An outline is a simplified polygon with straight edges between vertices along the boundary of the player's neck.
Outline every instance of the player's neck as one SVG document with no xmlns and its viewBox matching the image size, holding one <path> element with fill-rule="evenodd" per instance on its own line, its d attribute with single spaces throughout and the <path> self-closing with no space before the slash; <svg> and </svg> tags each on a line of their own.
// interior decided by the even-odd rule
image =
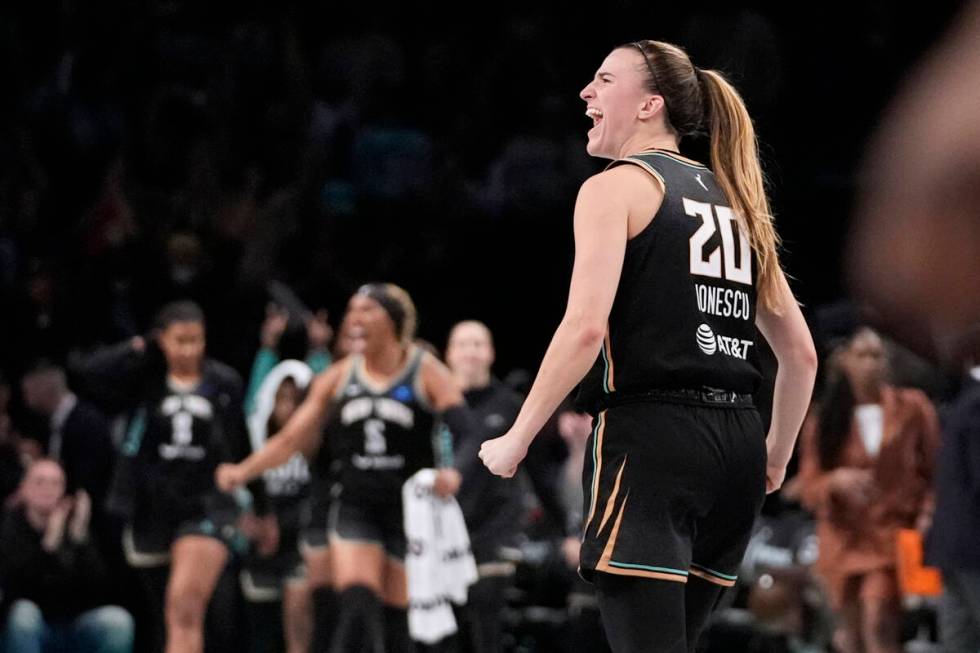
<svg viewBox="0 0 980 653">
<path fill-rule="evenodd" d="M 622 159 L 638 153 L 658 149 L 679 152 L 679 147 L 678 140 L 675 136 L 665 133 L 656 135 L 644 134 L 638 134 L 628 139 L 623 145 L 620 150 L 620 154 L 618 158 Z"/>
<path fill-rule="evenodd" d="M 168 372 L 168 379 L 173 385 L 183 389 L 190 389 L 197 385 L 201 378 L 201 374 L 200 370 L 196 371 L 176 371 L 172 370 Z"/>
<path fill-rule="evenodd" d="M 389 378 L 398 372 L 403 366 L 408 354 L 407 348 L 400 345 L 394 346 L 384 346 L 374 351 L 364 351 L 364 361 L 365 369 L 370 376 L 382 379 Z"/>
</svg>

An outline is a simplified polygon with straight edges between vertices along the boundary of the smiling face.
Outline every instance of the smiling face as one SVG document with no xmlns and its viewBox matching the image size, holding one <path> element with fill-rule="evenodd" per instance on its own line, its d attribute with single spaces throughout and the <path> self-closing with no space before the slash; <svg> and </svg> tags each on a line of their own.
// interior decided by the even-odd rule
<svg viewBox="0 0 980 653">
<path fill-rule="evenodd" d="M 586 104 L 586 113 L 593 121 L 593 126 L 588 133 L 587 153 L 592 156 L 611 159 L 619 158 L 624 145 L 637 131 L 643 122 L 662 110 L 663 100 L 660 96 L 651 94 L 647 87 L 647 79 L 643 72 L 646 65 L 640 52 L 635 49 L 620 48 L 610 53 L 596 72 L 593 80 L 579 93 Z"/>
<path fill-rule="evenodd" d="M 494 351 L 491 334 L 487 327 L 481 323 L 473 321 L 467 321 L 456 325 L 451 332 L 446 351 L 446 361 L 453 373 L 475 385 L 485 381 L 489 377 L 491 368 L 494 361 Z"/>
<path fill-rule="evenodd" d="M 34 463 L 28 470 L 22 482 L 21 494 L 26 508 L 42 515 L 50 514 L 64 495 L 66 486 L 65 476 L 60 466 L 55 462 L 48 460 L 41 460 Z"/>
</svg>

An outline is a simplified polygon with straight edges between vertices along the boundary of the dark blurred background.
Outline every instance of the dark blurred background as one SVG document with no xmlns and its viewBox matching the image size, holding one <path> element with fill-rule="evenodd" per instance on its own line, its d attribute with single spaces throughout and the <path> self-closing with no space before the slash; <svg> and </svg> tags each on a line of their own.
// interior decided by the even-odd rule
<svg viewBox="0 0 980 653">
<path fill-rule="evenodd" d="M 3 3 L 0 9 L 0 71 L 5 87 L 0 106 L 0 367 L 12 379 L 39 355 L 62 360 L 69 351 L 143 332 L 160 303 L 182 295 L 198 300 L 208 313 L 210 353 L 245 372 L 254 351 L 270 279 L 285 282 L 312 307 L 327 306 L 335 323 L 351 290 L 366 280 L 391 280 L 409 289 L 420 308 L 421 336 L 442 346 L 449 325 L 460 318 L 481 318 L 497 333 L 500 371 L 536 365 L 563 310 L 572 258 L 571 215 L 578 184 L 603 165 L 584 153 L 588 120 L 578 93 L 613 45 L 644 37 L 683 43 L 698 66 L 723 69 L 741 90 L 756 121 L 780 231 L 785 240 L 785 263 L 799 296 L 810 308 L 842 297 L 841 253 L 864 146 L 898 82 L 949 23 L 959 3 L 947 0 L 903 6 L 882 0 L 845 3 L 645 3 L 613 1 L 576 8 L 555 2 L 521 10 L 466 4 L 450 10 L 364 3 L 65 0 Z M 691 142 L 686 153 L 704 159 L 706 143 Z"/>
</svg>

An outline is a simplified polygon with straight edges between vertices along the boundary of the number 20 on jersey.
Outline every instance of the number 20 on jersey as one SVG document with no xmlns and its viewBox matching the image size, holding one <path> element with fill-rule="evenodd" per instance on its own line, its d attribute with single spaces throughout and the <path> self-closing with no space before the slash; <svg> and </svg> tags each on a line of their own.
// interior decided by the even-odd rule
<svg viewBox="0 0 980 653">
<path fill-rule="evenodd" d="M 729 281 L 752 286 L 751 265 L 751 249 L 744 231 L 739 228 L 737 218 L 730 207 L 710 204 L 683 198 L 683 204 L 687 215 L 700 219 L 702 224 L 690 238 L 690 274 L 730 280 Z M 716 232 L 716 215 L 722 242 L 708 253 L 705 249 L 708 242 Z M 739 241 L 737 260 L 734 240 L 737 234 Z"/>
</svg>

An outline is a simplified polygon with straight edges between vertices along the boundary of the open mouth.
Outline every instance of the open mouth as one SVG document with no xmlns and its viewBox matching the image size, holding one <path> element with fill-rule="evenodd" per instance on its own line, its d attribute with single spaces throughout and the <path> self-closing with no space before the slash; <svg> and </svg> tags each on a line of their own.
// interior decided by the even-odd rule
<svg viewBox="0 0 980 653">
<path fill-rule="evenodd" d="M 593 130 L 602 122 L 603 118 L 603 113 L 600 109 L 593 107 L 589 107 L 586 111 L 586 115 L 593 120 Z"/>
</svg>

